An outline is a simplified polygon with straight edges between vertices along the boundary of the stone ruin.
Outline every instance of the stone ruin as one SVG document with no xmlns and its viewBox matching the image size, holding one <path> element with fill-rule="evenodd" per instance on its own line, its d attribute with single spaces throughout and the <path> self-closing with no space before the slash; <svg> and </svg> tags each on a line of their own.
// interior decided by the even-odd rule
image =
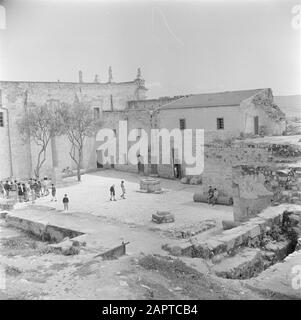
<svg viewBox="0 0 301 320">
<path fill-rule="evenodd" d="M 234 221 L 241 222 L 246 221 L 260 212 L 271 205 L 273 197 L 273 193 L 265 188 L 265 176 L 259 171 L 255 167 L 241 165 L 233 168 L 233 209 Z"/>
<path fill-rule="evenodd" d="M 263 271 L 276 263 L 284 260 L 288 256 L 300 251 L 301 235 L 301 207 L 293 205 L 280 205 L 275 207 L 269 207 L 254 217 L 236 227 L 229 230 L 225 230 L 220 233 L 213 236 L 206 240 L 200 239 L 196 236 L 188 240 L 184 240 L 177 245 L 173 244 L 166 244 L 162 248 L 168 251 L 173 255 L 178 255 L 205 259 L 211 266 L 211 270 L 218 276 L 231 279 L 246 279 L 257 276 Z"/>
</svg>

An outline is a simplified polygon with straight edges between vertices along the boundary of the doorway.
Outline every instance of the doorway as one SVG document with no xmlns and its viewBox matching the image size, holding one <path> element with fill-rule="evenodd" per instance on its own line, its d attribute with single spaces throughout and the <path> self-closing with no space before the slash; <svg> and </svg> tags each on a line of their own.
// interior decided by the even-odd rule
<svg viewBox="0 0 301 320">
<path fill-rule="evenodd" d="M 259 118 L 258 116 L 254 116 L 254 134 L 257 135 L 259 134 Z"/>
</svg>

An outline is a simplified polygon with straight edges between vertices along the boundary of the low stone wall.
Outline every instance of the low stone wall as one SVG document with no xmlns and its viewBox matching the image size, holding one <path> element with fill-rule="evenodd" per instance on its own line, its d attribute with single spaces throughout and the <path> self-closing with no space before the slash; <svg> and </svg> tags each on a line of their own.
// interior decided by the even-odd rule
<svg viewBox="0 0 301 320">
<path fill-rule="evenodd" d="M 59 242 L 63 240 L 63 239 L 67 237 L 72 238 L 84 234 L 81 232 L 64 228 L 56 226 L 49 225 L 37 222 L 19 218 L 9 214 L 7 214 L 5 218 L 8 225 L 17 228 L 21 229 L 45 241 L 54 242 Z"/>
<path fill-rule="evenodd" d="M 259 213 L 264 209 L 270 206 L 272 201 L 272 195 L 268 195 L 266 196 L 259 196 L 258 198 L 252 199 L 241 198 L 239 197 L 234 197 L 233 206 L 233 211 L 234 221 L 241 222 L 246 221 L 251 218 L 255 216 Z"/>
<path fill-rule="evenodd" d="M 164 248 L 169 251 L 178 252 L 180 255 L 194 257 L 198 257 L 206 259 L 210 259 L 217 255 L 231 252 L 240 247 L 249 245 L 250 241 L 255 241 L 269 230 L 272 226 L 279 226 L 282 220 L 282 216 L 286 209 L 286 206 L 282 206 L 268 208 L 258 215 L 259 216 L 253 218 L 237 227 L 233 228 L 229 230 L 225 230 L 219 234 L 205 241 L 201 240 L 198 240 L 198 236 L 190 239 L 190 241 L 183 242 L 174 249 L 175 245 L 165 245 Z"/>
<path fill-rule="evenodd" d="M 119 246 L 115 247 L 112 249 L 105 252 L 105 253 L 99 255 L 104 259 L 108 260 L 112 259 L 115 259 L 126 254 L 126 245 L 129 243 L 123 243 Z"/>
</svg>

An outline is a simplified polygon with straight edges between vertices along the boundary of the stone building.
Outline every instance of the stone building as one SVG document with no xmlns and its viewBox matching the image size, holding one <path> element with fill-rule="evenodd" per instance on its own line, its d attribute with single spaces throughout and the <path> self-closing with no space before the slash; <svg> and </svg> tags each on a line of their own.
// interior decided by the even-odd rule
<svg viewBox="0 0 301 320">
<path fill-rule="evenodd" d="M 46 103 L 51 103 L 55 104 L 60 102 L 73 103 L 76 95 L 88 102 L 94 110 L 94 114 L 100 117 L 102 113 L 109 111 L 113 113 L 126 109 L 128 105 L 128 101 L 141 100 L 146 98 L 146 89 L 139 69 L 136 79 L 126 82 L 113 82 L 112 70 L 110 67 L 108 77 L 108 82 L 100 84 L 97 75 L 93 82 L 84 82 L 82 71 L 79 72 L 79 82 L 34 82 L 12 81 L 0 81 L 0 90 L 1 94 L 0 105 L 0 179 L 4 179 L 8 177 L 23 178 L 32 176 L 33 172 L 33 167 L 36 160 L 37 150 L 35 144 L 30 140 L 24 141 L 20 136 L 17 124 L 18 120 L 23 116 L 27 109 L 31 104 L 42 105 Z M 69 143 L 66 137 L 60 137 L 52 140 L 47 151 L 47 158 L 42 170 L 42 175 L 51 175 L 54 166 L 59 170 L 68 167 L 73 168 L 74 164 L 69 155 Z M 96 169 L 96 161 L 95 138 L 90 138 L 85 142 L 83 165 L 84 169 Z"/>
<path fill-rule="evenodd" d="M 247 90 L 227 92 L 191 95 L 166 104 L 159 108 L 158 113 L 158 126 L 170 130 L 175 128 L 186 129 L 204 129 L 205 157 L 205 168 L 204 172 L 208 171 L 212 164 L 205 155 L 211 152 L 208 144 L 221 141 L 228 142 L 237 138 L 252 137 L 260 135 L 282 135 L 286 129 L 286 124 L 285 115 L 273 101 L 272 89 L 257 89 L 255 90 Z M 161 165 L 157 167 L 159 175 L 171 178 L 174 174 L 172 166 Z M 184 176 L 186 168 L 184 162 L 178 169 Z M 195 135 L 193 135 L 192 152 L 195 153 Z M 212 159 L 213 163 L 217 159 Z"/>
<path fill-rule="evenodd" d="M 105 127 L 114 127 L 118 138 L 118 120 L 128 121 L 128 131 L 134 128 L 143 128 L 150 137 L 150 129 L 168 129 L 170 133 L 174 128 L 185 129 L 205 129 L 205 162 L 204 179 L 207 175 L 209 182 L 212 177 L 224 179 L 228 173 L 229 182 L 232 178 L 231 166 L 237 163 L 236 158 L 232 156 L 233 149 L 224 148 L 225 156 L 217 154 L 221 151 L 214 148 L 214 143 L 220 141 L 224 144 L 236 138 L 251 137 L 262 135 L 281 135 L 285 132 L 286 126 L 285 114 L 274 103 L 271 89 L 259 89 L 255 90 L 248 90 L 206 94 L 200 94 L 169 98 L 129 101 L 126 109 L 119 112 L 106 112 L 105 120 Z M 144 166 L 144 173 L 157 174 L 162 177 L 175 178 L 175 166 L 177 166 L 178 178 L 185 176 L 186 167 L 184 163 L 180 165 L 177 162 L 176 150 L 171 145 L 171 161 L 169 165 L 160 163 Z M 137 167 L 129 164 L 121 165 L 115 164 L 116 169 L 132 171 L 137 172 Z M 256 156 L 253 149 L 245 150 L 237 155 L 241 162 L 247 153 L 252 156 Z M 192 151 L 195 154 L 195 136 L 193 136 Z M 219 157 L 223 158 L 223 163 L 219 162 Z M 152 156 L 149 150 L 149 163 Z M 230 194 L 231 187 L 227 188 Z M 236 147 L 235 152 L 239 152 Z"/>
</svg>

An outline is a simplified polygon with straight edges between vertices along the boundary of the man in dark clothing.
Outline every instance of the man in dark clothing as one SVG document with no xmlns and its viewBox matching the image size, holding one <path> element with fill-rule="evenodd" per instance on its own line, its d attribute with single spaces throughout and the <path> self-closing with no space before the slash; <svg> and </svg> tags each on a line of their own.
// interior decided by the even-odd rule
<svg viewBox="0 0 301 320">
<path fill-rule="evenodd" d="M 7 198 L 9 198 L 10 186 L 9 182 L 7 180 L 4 185 L 5 194 Z"/>
<path fill-rule="evenodd" d="M 52 184 L 51 189 L 52 198 L 51 201 L 57 201 L 56 196 L 56 186 L 55 188 L 54 184 Z"/>
<path fill-rule="evenodd" d="M 64 209 L 65 212 L 68 211 L 69 207 L 69 199 L 66 193 L 63 199 Z"/>
<path fill-rule="evenodd" d="M 110 188 L 110 201 L 114 200 L 115 201 L 116 201 L 115 196 L 115 185 L 112 185 Z"/>
</svg>

